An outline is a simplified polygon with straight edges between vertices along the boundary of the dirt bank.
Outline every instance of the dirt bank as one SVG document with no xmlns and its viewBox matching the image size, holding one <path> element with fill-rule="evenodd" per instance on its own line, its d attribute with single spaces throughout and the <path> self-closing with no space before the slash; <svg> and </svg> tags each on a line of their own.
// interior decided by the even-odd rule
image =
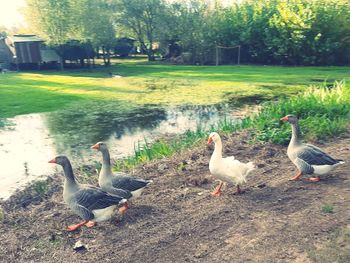
<svg viewBox="0 0 350 263">
<path fill-rule="evenodd" d="M 318 146 L 336 157 L 347 161 L 319 183 L 312 183 L 304 181 L 292 182 L 287 180 L 295 174 L 295 169 L 286 156 L 286 147 L 267 144 L 249 145 L 247 134 L 233 134 L 223 138 L 225 153 L 243 161 L 254 160 L 258 167 L 248 179 L 244 194 L 236 196 L 233 187 L 226 187 L 221 197 L 213 198 L 210 193 L 216 185 L 209 173 L 208 164 L 212 149 L 204 143 L 171 159 L 165 159 L 145 165 L 132 172 L 136 175 L 153 179 L 154 183 L 144 192 L 142 199 L 136 200 L 123 218 L 117 215 L 112 221 L 104 222 L 91 229 L 85 227 L 78 231 L 71 233 L 65 231 L 65 226 L 80 221 L 63 203 L 62 194 L 62 174 L 55 175 L 49 181 L 50 191 L 42 198 L 31 189 L 18 194 L 3 204 L 3 218 L 0 224 L 0 262 L 162 262 L 346 262 L 350 262 L 350 182 L 349 178 L 350 162 L 350 139 L 345 137 Z M 88 249 L 77 251 L 73 250 L 74 245 L 79 240 Z M 97 176 L 86 179 L 96 182 Z M 75 174 L 83 175 L 80 168 Z"/>
</svg>

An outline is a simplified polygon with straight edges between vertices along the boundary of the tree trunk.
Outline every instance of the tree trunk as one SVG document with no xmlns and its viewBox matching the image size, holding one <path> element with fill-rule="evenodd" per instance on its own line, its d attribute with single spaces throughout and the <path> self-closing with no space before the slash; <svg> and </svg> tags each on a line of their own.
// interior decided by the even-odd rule
<svg viewBox="0 0 350 263">
<path fill-rule="evenodd" d="M 107 62 L 106 66 L 110 66 L 110 50 L 111 49 L 107 48 Z"/>
<path fill-rule="evenodd" d="M 105 50 L 105 46 L 102 46 L 103 58 L 104 65 L 106 66 L 106 57 Z"/>
<path fill-rule="evenodd" d="M 148 61 L 155 61 L 155 58 L 153 50 L 152 51 L 152 46 L 148 49 L 147 50 Z"/>
</svg>

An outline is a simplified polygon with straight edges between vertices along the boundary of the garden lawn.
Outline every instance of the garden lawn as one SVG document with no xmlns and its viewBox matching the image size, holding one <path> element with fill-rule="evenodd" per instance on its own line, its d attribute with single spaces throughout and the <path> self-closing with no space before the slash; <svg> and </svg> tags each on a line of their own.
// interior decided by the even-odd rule
<svg viewBox="0 0 350 263">
<path fill-rule="evenodd" d="M 214 104 L 228 101 L 241 102 L 256 100 L 266 100 L 278 97 L 293 95 L 303 90 L 311 84 L 332 83 L 336 80 L 350 80 L 350 67 L 291 67 L 257 66 L 192 66 L 172 65 L 155 62 L 149 63 L 143 60 L 113 60 L 113 67 L 88 70 L 38 71 L 0 74 L 0 96 L 2 104 L 0 111 L 0 118 L 11 117 L 21 114 L 40 112 L 49 112 L 62 109 L 68 109 L 74 105 L 92 101 L 116 101 L 126 109 L 132 105 L 137 107 L 147 104 L 166 105 L 203 104 Z M 111 78 L 111 74 L 119 76 Z"/>
</svg>

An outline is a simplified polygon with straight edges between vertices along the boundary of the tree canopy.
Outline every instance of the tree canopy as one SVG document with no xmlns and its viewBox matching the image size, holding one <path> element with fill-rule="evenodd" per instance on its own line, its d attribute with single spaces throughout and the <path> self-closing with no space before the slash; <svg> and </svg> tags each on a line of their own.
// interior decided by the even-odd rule
<svg viewBox="0 0 350 263">
<path fill-rule="evenodd" d="M 155 44 L 160 44 L 160 50 L 166 53 L 166 47 L 175 43 L 185 52 L 191 55 L 191 63 L 210 64 L 214 63 L 214 54 L 216 45 L 225 46 L 240 45 L 242 50 L 241 59 L 243 63 L 252 63 L 298 65 L 341 65 L 350 63 L 350 5 L 348 0 L 244 0 L 228 5 L 224 5 L 219 1 L 186 0 L 182 1 L 149 0 L 27 0 L 28 5 L 26 10 L 27 18 L 34 32 L 43 37 L 51 44 L 62 44 L 69 40 L 89 41 L 96 47 L 112 48 L 115 42 L 115 36 L 135 39 L 140 47 L 148 56 L 149 60 L 153 60 L 155 56 Z"/>
</svg>

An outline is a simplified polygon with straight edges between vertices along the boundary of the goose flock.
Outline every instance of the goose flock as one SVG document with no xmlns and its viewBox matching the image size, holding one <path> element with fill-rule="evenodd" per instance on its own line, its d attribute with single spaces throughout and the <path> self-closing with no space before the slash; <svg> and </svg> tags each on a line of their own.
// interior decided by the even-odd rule
<svg viewBox="0 0 350 263">
<path fill-rule="evenodd" d="M 152 181 L 134 177 L 124 173 L 112 173 L 109 151 L 107 145 L 103 142 L 99 142 L 90 147 L 102 153 L 102 167 L 98 178 L 99 187 L 79 183 L 75 178 L 71 164 L 69 160 L 66 156 L 60 155 L 49 161 L 49 163 L 55 163 L 62 166 L 65 178 L 63 190 L 63 198 L 67 206 L 84 221 L 67 227 L 67 231 L 73 231 L 83 226 L 92 227 L 98 222 L 104 221 L 110 219 L 117 208 L 122 215 L 129 208 L 128 201 L 140 197 L 142 192 Z M 336 167 L 344 163 L 343 160 L 335 159 L 330 156 L 314 145 L 301 143 L 301 133 L 297 117 L 291 115 L 287 115 L 279 120 L 289 122 L 292 127 L 292 136 L 287 150 L 287 154 L 292 163 L 297 167 L 298 172 L 291 180 L 297 180 L 301 179 L 302 175 L 309 175 L 308 181 L 317 182 L 321 180 L 321 176 L 327 174 Z M 237 188 L 235 194 L 239 194 L 243 193 L 241 187 L 246 181 L 249 174 L 256 169 L 253 162 L 243 163 L 231 156 L 227 157 L 223 157 L 223 147 L 220 136 L 217 132 L 211 132 L 208 138 L 208 144 L 214 143 L 214 150 L 209 162 L 209 169 L 212 176 L 219 180 L 219 184 L 211 195 L 218 198 L 221 194 L 224 183 L 233 184 Z"/>
</svg>

